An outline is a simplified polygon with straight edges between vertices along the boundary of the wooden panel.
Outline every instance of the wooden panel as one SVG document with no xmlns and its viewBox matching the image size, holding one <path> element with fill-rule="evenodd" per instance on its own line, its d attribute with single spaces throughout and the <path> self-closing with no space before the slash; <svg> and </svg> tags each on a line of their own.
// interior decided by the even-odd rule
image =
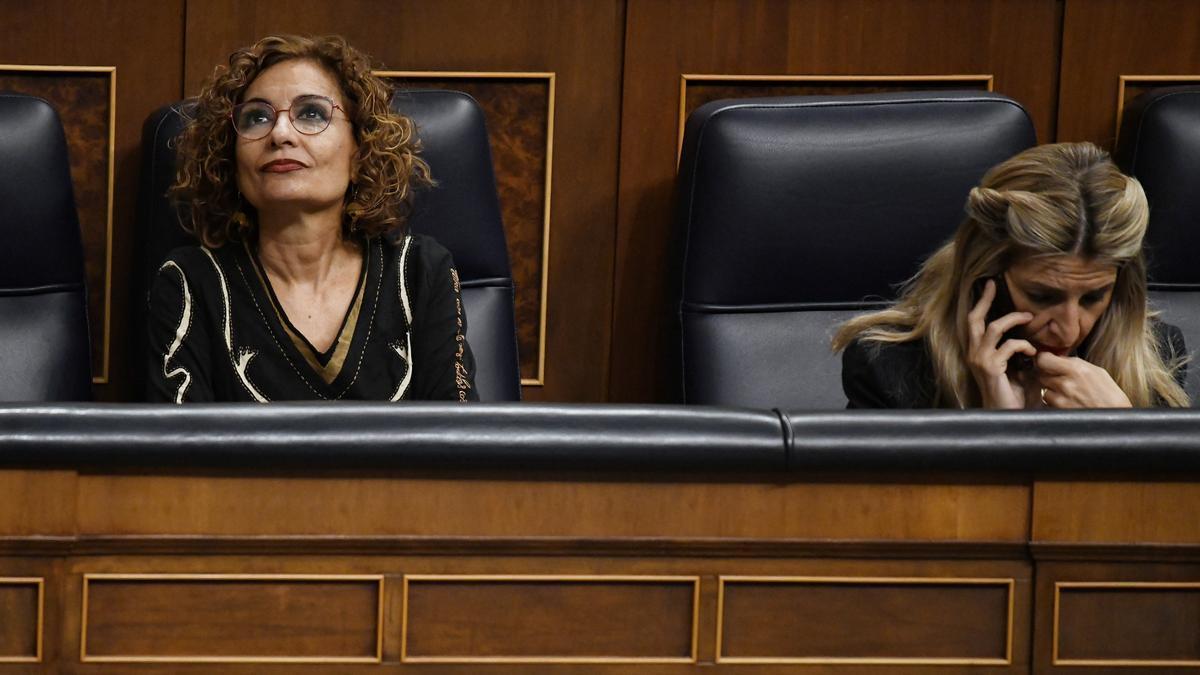
<svg viewBox="0 0 1200 675">
<path fill-rule="evenodd" d="M 27 535 L 56 536 L 73 533 L 75 512 L 74 507 L 75 474 L 70 471 L 0 469 L 0 537 L 7 536 Z"/>
<path fill-rule="evenodd" d="M 966 485 L 907 483 L 897 475 L 885 483 L 820 483 L 772 484 L 779 476 L 764 476 L 761 483 L 726 482 L 723 476 L 676 477 L 676 481 L 632 482 L 628 476 L 531 475 L 522 480 L 426 476 L 294 478 L 247 478 L 223 476 L 127 476 L 81 476 L 78 501 L 80 531 L 92 534 L 296 534 L 473 536 L 670 537 L 717 537 L 730 538 L 1025 542 L 1028 528 L 1029 490 L 1027 486 L 982 483 Z"/>
<path fill-rule="evenodd" d="M 94 92 L 84 99 L 71 94 L 58 110 L 65 123 L 81 125 L 71 148 L 87 147 L 87 171 L 73 170 L 86 246 L 93 338 L 98 344 L 109 344 L 107 366 L 101 357 L 93 374 L 109 381 L 94 387 L 96 397 L 103 400 L 121 400 L 141 395 L 141 385 L 128 377 L 128 357 L 123 346 L 130 344 L 131 330 L 142 330 L 129 325 L 129 267 L 134 245 L 130 238 L 135 217 L 139 174 L 141 125 L 150 112 L 182 94 L 182 38 L 183 0 L 135 0 L 97 5 L 66 0 L 48 0 L 35 3 L 4 3 L 0 10 L 0 24 L 5 27 L 5 38 L 0 44 L 0 64 L 116 67 L 115 171 L 112 186 L 112 256 L 106 261 L 102 254 L 107 244 L 107 170 L 90 157 L 108 152 L 107 125 L 93 99 L 104 94 Z M 73 165 L 82 161 L 73 155 Z M 111 275 L 104 274 L 110 264 Z"/>
<path fill-rule="evenodd" d="M 204 77 L 233 50 L 272 32 L 340 34 L 391 70 L 477 72 L 514 71 L 556 73 L 554 155 L 550 221 L 553 234 L 549 254 L 544 387 L 526 387 L 523 393 L 528 400 L 595 401 L 605 400 L 608 370 L 622 42 L 625 4 L 620 0 L 565 3 L 554 0 L 458 0 L 384 4 L 371 0 L 332 3 L 325 0 L 296 0 L 281 12 L 278 4 L 263 0 L 212 0 L 187 3 L 186 91 L 195 93 Z M 541 260 L 526 260 L 524 247 L 513 267 L 538 266 Z"/>
<path fill-rule="evenodd" d="M 1121 76 L 1137 76 L 1138 90 L 1145 88 L 1146 76 L 1168 76 L 1162 84 L 1185 83 L 1172 76 L 1200 75 L 1200 4 L 1170 0 L 1066 0 L 1063 29 L 1057 141 L 1090 140 L 1110 149 L 1114 145 L 1121 98 Z M 1131 101 L 1138 91 L 1126 91 L 1124 102 Z"/>
<path fill-rule="evenodd" d="M 629 0 L 622 119 L 610 401 L 645 401 L 671 399 L 678 388 L 666 366 L 673 349 L 663 276 L 670 268 L 666 255 L 672 218 L 680 76 L 689 73 L 737 75 L 900 75 L 994 74 L 996 91 L 1015 98 L 1029 109 L 1041 139 L 1053 138 L 1060 6 L 1055 0 L 914 0 L 896 3 L 889 0 Z"/>
<path fill-rule="evenodd" d="M 722 579 L 718 661 L 745 663 L 1008 665 L 1012 660 L 1014 579 L 774 578 L 730 577 Z"/>
<path fill-rule="evenodd" d="M 43 596 L 43 580 L 39 578 L 22 578 L 0 577 L 0 663 L 35 662 L 41 660 L 42 648 Z"/>
<path fill-rule="evenodd" d="M 108 379 L 111 276 L 112 189 L 115 155 L 112 137 L 115 132 L 115 69 L 108 67 L 0 66 L 0 90 L 17 92 L 45 99 L 58 111 L 68 147 L 70 171 L 83 246 L 89 323 L 91 327 L 91 366 L 94 383 L 106 383 Z"/>
<path fill-rule="evenodd" d="M 691 662 L 695 660 L 697 607 L 699 588 L 698 577 L 406 576 L 402 660 L 417 662 L 589 662 Z"/>
<path fill-rule="evenodd" d="M 486 118 L 499 198 L 515 288 L 515 313 L 522 384 L 542 386 L 544 382 L 545 307 L 547 252 L 549 243 L 550 190 L 549 179 L 552 167 L 554 90 L 555 78 L 553 74 L 486 73 L 428 73 L 385 71 L 397 87 L 449 89 L 466 92 L 479 102 Z"/>
<path fill-rule="evenodd" d="M 1054 664 L 1060 666 L 1146 666 L 1200 667 L 1200 583 L 1064 582 L 1055 585 Z"/>
<path fill-rule="evenodd" d="M 375 662 L 381 659 L 382 601 L 382 576 L 192 575 L 92 575 L 84 577 L 81 655 L 82 661 L 261 662 Z"/>
<path fill-rule="evenodd" d="M 1200 511 L 1200 485 L 1193 483 L 1149 482 L 1074 482 L 1039 481 L 1034 486 L 1034 513 L 1032 537 L 1035 542 L 1058 543 L 1087 542 L 1095 544 L 1137 543 L 1142 544 L 1200 544 L 1200 521 L 1195 517 Z"/>
</svg>

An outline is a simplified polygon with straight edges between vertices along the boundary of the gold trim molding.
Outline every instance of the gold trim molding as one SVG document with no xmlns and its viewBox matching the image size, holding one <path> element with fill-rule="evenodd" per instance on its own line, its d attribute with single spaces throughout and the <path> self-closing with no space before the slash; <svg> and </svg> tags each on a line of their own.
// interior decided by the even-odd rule
<svg viewBox="0 0 1200 675">
<path fill-rule="evenodd" d="M 735 83 L 840 83 L 853 82 L 857 83 L 933 82 L 975 82 L 986 83 L 986 91 L 991 92 L 994 86 L 994 76 L 990 74 L 893 75 L 764 75 L 722 74 L 693 74 L 685 73 L 680 75 L 679 92 L 679 119 L 677 133 L 677 166 L 681 154 L 687 115 L 686 96 L 689 83 L 701 82 L 718 83 L 724 82 Z"/>
<path fill-rule="evenodd" d="M 1156 83 L 1169 86 L 1173 83 L 1185 84 L 1194 83 L 1200 83 L 1200 75 L 1165 75 L 1161 74 L 1147 75 L 1122 75 L 1118 79 L 1118 90 L 1116 124 L 1114 135 L 1114 148 L 1118 141 L 1123 118 L 1126 101 L 1126 90 L 1128 85 Z"/>
<path fill-rule="evenodd" d="M 1067 667 L 1172 667 L 1177 668 L 1184 667 L 1195 668 L 1200 667 L 1200 660 L 1189 660 L 1109 659 L 1064 659 L 1060 657 L 1060 599 L 1062 589 L 1108 589 L 1127 590 L 1148 589 L 1152 590 L 1181 589 L 1200 591 L 1200 582 L 1055 582 L 1053 599 L 1052 642 L 1052 665 Z"/>
<path fill-rule="evenodd" d="M 828 577 L 806 576 L 727 576 L 718 576 L 718 590 L 715 647 L 715 662 L 719 664 L 749 664 L 868 665 L 950 665 L 981 666 L 1012 665 L 1014 625 L 1015 579 L 1011 578 L 904 577 Z M 1008 596 L 1004 658 L 934 657 L 730 657 L 722 655 L 725 594 L 727 582 L 765 584 L 873 585 L 954 586 L 990 586 L 1005 587 Z"/>
<path fill-rule="evenodd" d="M 95 73 L 109 73 L 109 93 L 107 195 L 105 241 L 105 258 L 104 263 L 105 277 L 101 357 L 101 372 L 92 378 L 93 384 L 109 384 L 111 313 L 114 186 L 115 165 L 117 89 L 116 66 L 14 65 L 9 64 L 0 64 L 0 72 Z"/>
<path fill-rule="evenodd" d="M 541 281 L 539 292 L 539 326 L 537 372 L 535 378 L 522 378 L 520 384 L 524 386 L 544 386 L 547 326 L 547 307 L 551 227 L 551 205 L 556 76 L 555 72 L 449 71 L 403 71 L 382 70 L 373 71 L 376 76 L 388 78 L 403 78 L 411 80 L 462 79 L 503 79 L 546 80 L 548 84 L 545 173 L 544 188 Z"/>
<path fill-rule="evenodd" d="M 402 583 L 402 605 L 400 662 L 405 663 L 506 664 L 697 664 L 699 621 L 700 577 L 693 575 L 518 575 L 494 574 L 442 575 L 413 574 L 404 576 Z M 409 598 L 409 582 L 435 583 L 477 582 L 481 581 L 523 583 L 531 582 L 594 583 L 689 583 L 693 584 L 691 642 L 688 657 L 653 657 L 521 656 L 493 656 L 489 657 L 443 656 L 408 656 Z"/>
<path fill-rule="evenodd" d="M 0 577 L 0 586 L 37 586 L 37 613 L 35 635 L 35 654 L 31 656 L 0 656 L 0 664 L 21 663 L 41 663 L 43 656 L 45 597 L 44 593 L 45 579 L 40 577 Z"/>
<path fill-rule="evenodd" d="M 80 631 L 80 661 L 92 663 L 252 663 L 328 664 L 377 664 L 382 662 L 384 621 L 384 575 L 296 574 L 118 574 L 85 573 L 83 577 Z M 149 582 L 178 581 L 212 582 L 217 581 L 348 582 L 368 581 L 377 583 L 376 638 L 375 655 L 370 657 L 307 656 L 303 657 L 234 655 L 228 656 L 192 656 L 88 655 L 87 649 L 89 589 L 91 581 L 145 581 Z"/>
</svg>

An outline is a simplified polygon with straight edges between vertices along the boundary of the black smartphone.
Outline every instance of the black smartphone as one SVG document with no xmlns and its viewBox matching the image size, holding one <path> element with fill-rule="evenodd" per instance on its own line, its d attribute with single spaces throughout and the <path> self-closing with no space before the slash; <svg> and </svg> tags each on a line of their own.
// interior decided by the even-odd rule
<svg viewBox="0 0 1200 675">
<path fill-rule="evenodd" d="M 991 278 L 995 284 L 995 295 L 985 319 L 985 326 L 1006 315 L 1016 311 L 1007 282 L 1003 274 Z M 1028 355 L 1018 352 L 1008 362 L 1008 373 L 1017 372 L 1030 369 L 1033 365 L 1033 359 Z M 998 346 L 1010 339 L 1022 339 L 1021 325 L 1004 332 L 997 344 Z M 976 302 L 982 294 L 984 286 L 989 278 L 985 277 L 978 280 L 975 285 L 975 296 Z"/>
</svg>

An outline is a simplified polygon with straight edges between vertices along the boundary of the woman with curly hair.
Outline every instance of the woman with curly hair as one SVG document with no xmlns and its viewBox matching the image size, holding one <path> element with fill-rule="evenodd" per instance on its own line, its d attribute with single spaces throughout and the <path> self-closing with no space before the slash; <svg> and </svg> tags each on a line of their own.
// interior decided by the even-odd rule
<svg viewBox="0 0 1200 675">
<path fill-rule="evenodd" d="M 371 72 L 369 59 L 338 37 L 271 36 L 233 53 L 203 86 L 194 115 L 178 143 L 178 173 L 171 195 L 188 209 L 188 226 L 202 245 L 174 250 L 160 268 L 150 291 L 151 399 L 166 401 L 259 401 L 299 399 L 474 400 L 472 355 L 467 344 L 458 277 L 449 253 L 432 239 L 405 231 L 405 219 L 414 189 L 431 184 L 428 166 L 419 157 L 412 121 L 389 110 L 390 88 Z"/>
<path fill-rule="evenodd" d="M 1106 153 L 1090 143 L 1065 143 L 1032 148 L 992 168 L 966 199 L 967 216 L 954 237 L 927 260 L 893 307 L 852 319 L 841 327 L 833 339 L 834 350 L 844 350 L 842 379 L 851 408 L 1108 408 L 1189 405 L 1183 386 L 1186 353 L 1180 329 L 1157 320 L 1147 306 L 1147 284 L 1143 240 L 1149 218 L 1146 197 L 1138 181 L 1119 172 Z"/>
</svg>

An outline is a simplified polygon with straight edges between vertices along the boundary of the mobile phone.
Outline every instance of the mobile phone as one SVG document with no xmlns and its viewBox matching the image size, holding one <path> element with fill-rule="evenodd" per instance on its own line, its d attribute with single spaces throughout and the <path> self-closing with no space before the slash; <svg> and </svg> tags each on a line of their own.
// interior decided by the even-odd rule
<svg viewBox="0 0 1200 675">
<path fill-rule="evenodd" d="M 1006 315 L 1016 311 L 1008 284 L 1003 274 L 978 279 L 975 285 L 975 301 L 982 295 L 984 286 L 989 278 L 995 282 L 995 295 L 985 319 L 985 326 Z M 1008 372 L 1013 373 L 1030 369 L 1033 365 L 1033 359 L 1028 355 L 1018 352 L 1011 357 L 1008 364 Z M 1022 339 L 1021 326 L 1017 325 L 1003 334 L 997 344 L 997 347 L 1010 339 Z"/>
</svg>

